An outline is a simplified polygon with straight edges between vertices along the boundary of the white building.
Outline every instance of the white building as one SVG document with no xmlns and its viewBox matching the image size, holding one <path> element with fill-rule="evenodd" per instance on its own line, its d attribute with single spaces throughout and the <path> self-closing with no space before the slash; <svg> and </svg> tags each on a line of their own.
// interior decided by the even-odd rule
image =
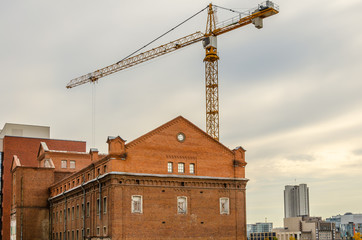
<svg viewBox="0 0 362 240">
<path fill-rule="evenodd" d="M 285 186 L 284 195 L 284 216 L 285 218 L 296 217 L 305 216 L 309 216 L 309 189 L 306 184 L 301 184 L 299 185 L 289 185 Z"/>
</svg>

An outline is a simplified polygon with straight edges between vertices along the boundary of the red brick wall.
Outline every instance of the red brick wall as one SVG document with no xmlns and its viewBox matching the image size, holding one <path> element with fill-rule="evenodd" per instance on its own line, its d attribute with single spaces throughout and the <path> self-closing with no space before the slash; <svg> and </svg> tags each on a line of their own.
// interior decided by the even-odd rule
<svg viewBox="0 0 362 240">
<path fill-rule="evenodd" d="M 89 237 L 97 238 L 97 227 L 100 227 L 100 236 L 116 239 L 226 239 L 235 239 L 246 240 L 245 197 L 245 181 L 201 179 L 168 178 L 116 175 L 110 175 L 100 179 L 102 186 L 102 199 L 107 196 L 107 213 L 103 215 L 103 201 L 101 219 L 97 216 L 96 205 L 99 192 L 98 183 L 94 182 L 86 185 L 86 203 L 90 201 L 90 216 L 86 216 L 85 223 L 85 230 L 90 229 Z M 67 194 L 67 208 L 75 208 L 83 203 L 83 196 L 80 188 Z M 143 195 L 143 214 L 131 213 L 131 195 Z M 62 195 L 53 200 L 52 216 L 59 216 L 65 205 L 65 200 Z M 74 232 L 79 228 L 79 235 L 83 226 L 83 218 L 67 219 L 67 231 Z M 187 214 L 177 214 L 177 196 L 187 196 Z M 225 215 L 220 214 L 219 198 L 228 197 L 230 213 Z M 64 221 L 54 220 L 52 227 L 54 235 L 64 231 Z M 103 235 L 103 227 L 107 228 L 107 233 Z M 183 180 L 185 185 L 181 187 Z"/>
<path fill-rule="evenodd" d="M 234 153 L 186 121 L 181 118 L 177 118 L 171 122 L 148 134 L 126 145 L 126 149 L 127 157 L 126 161 L 120 163 L 119 169 L 111 169 L 114 171 L 121 171 L 139 173 L 168 174 L 167 169 L 167 162 L 173 162 L 173 174 L 179 174 L 177 171 L 177 163 L 185 163 L 185 171 L 184 175 L 209 176 L 218 177 L 235 177 L 234 159 L 235 159 Z M 177 134 L 181 132 L 184 133 L 186 138 L 182 143 L 177 140 Z M 195 163 L 195 174 L 189 174 L 189 163 Z M 244 168 L 240 167 L 239 179 L 245 177 Z"/>
<path fill-rule="evenodd" d="M 49 220 L 48 197 L 48 186 L 54 182 L 54 169 L 23 167 L 17 167 L 13 173 L 13 177 L 15 175 L 16 187 L 12 189 L 15 191 L 15 204 L 12 205 L 12 214 L 15 214 L 16 218 L 16 226 L 17 238 L 18 240 L 22 230 L 23 239 L 34 239 L 45 240 L 49 239 Z"/>
<path fill-rule="evenodd" d="M 2 188 L 3 196 L 2 209 L 3 207 L 2 226 L 2 240 L 8 240 L 10 235 L 10 224 L 11 182 L 11 176 L 10 172 L 13 155 L 17 155 L 20 160 L 21 164 L 25 166 L 31 166 L 38 167 L 37 154 L 40 146 L 40 142 L 46 142 L 49 148 L 53 150 L 62 150 L 73 151 L 86 152 L 86 142 L 48 139 L 22 137 L 4 136 L 3 146 L 4 157 L 3 160 L 3 184 Z"/>
</svg>

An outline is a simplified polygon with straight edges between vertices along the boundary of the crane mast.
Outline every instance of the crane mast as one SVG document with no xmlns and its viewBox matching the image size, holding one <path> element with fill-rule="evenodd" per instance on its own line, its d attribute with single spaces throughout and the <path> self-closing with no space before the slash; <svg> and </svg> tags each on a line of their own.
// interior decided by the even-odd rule
<svg viewBox="0 0 362 240">
<path fill-rule="evenodd" d="M 71 80 L 65 87 L 69 89 L 87 83 L 96 82 L 101 78 L 136 65 L 150 60 L 193 44 L 202 41 L 205 51 L 205 77 L 206 99 L 206 132 L 213 138 L 218 141 L 219 139 L 219 105 L 218 82 L 218 62 L 219 58 L 217 52 L 217 36 L 247 25 L 253 23 L 257 29 L 263 28 L 263 19 L 279 13 L 279 8 L 273 1 L 268 0 L 258 5 L 256 8 L 251 9 L 242 17 L 240 12 L 238 16 L 218 24 L 216 22 L 215 12 L 211 3 L 208 6 L 208 11 L 206 29 L 205 34 L 199 31 L 176 40 L 136 55 L 128 57 L 116 63 L 79 77 Z"/>
<path fill-rule="evenodd" d="M 205 64 L 205 78 L 206 100 L 206 132 L 217 141 L 219 140 L 219 105 L 218 82 L 218 62 L 219 58 L 217 54 L 217 38 L 213 34 L 213 32 L 216 28 L 216 24 L 214 11 L 211 2 L 209 5 L 205 36 L 203 40 L 203 44 L 206 52 L 204 60 Z"/>
</svg>

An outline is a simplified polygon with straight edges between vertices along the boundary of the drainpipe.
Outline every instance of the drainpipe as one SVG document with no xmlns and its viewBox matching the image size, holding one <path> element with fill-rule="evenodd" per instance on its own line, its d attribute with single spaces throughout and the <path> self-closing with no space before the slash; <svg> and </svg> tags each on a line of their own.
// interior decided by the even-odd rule
<svg viewBox="0 0 362 240">
<path fill-rule="evenodd" d="M 84 183 L 84 179 L 81 185 L 81 187 L 83 191 L 83 210 L 82 208 L 83 212 L 83 230 L 82 239 L 85 239 L 85 224 L 86 212 L 85 214 L 86 206 L 86 192 L 84 186 L 83 188 Z"/>
<path fill-rule="evenodd" d="M 99 189 L 99 201 L 98 205 L 99 213 L 99 220 L 101 220 L 101 192 L 102 192 L 101 188 L 101 184 L 98 178 L 99 178 L 99 174 L 96 179 L 98 183 Z"/>
<path fill-rule="evenodd" d="M 53 221 L 52 217 L 53 209 L 52 200 L 49 200 L 49 206 L 50 204 L 49 211 L 49 220 L 50 224 L 49 235 L 49 239 L 52 239 L 52 233 L 53 225 Z"/>
<path fill-rule="evenodd" d="M 67 234 L 66 236 L 67 230 L 67 197 L 65 196 L 65 192 L 63 192 L 63 195 L 65 200 L 65 204 L 64 219 L 64 232 L 63 239 L 66 240 L 67 240 Z"/>
<path fill-rule="evenodd" d="M 21 217 L 20 222 L 21 222 L 20 226 L 21 224 L 20 229 L 20 239 L 23 240 L 23 209 L 24 205 L 23 200 L 23 177 L 21 177 L 21 185 L 20 183 L 21 187 L 21 212 L 20 219 Z"/>
</svg>

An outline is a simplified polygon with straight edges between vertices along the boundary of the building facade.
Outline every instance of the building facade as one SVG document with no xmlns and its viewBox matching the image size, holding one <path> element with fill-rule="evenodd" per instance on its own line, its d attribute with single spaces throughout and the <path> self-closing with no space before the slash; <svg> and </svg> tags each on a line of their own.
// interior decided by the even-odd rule
<svg viewBox="0 0 362 240">
<path fill-rule="evenodd" d="M 298 185 L 289 185 L 285 186 L 284 195 L 284 217 L 287 218 L 305 216 L 309 216 L 309 189 L 306 184 L 302 184 Z"/>
<path fill-rule="evenodd" d="M 245 176 L 245 150 L 240 147 L 230 150 L 181 116 L 127 144 L 121 137 L 109 137 L 107 141 L 109 147 L 107 155 L 100 155 L 96 149 L 91 149 L 89 153 L 73 153 L 72 158 L 69 152 L 46 150 L 44 144 L 40 145 L 37 157 L 38 168 L 29 168 L 22 166 L 21 159 L 14 158 L 12 166 L 13 184 L 13 203 L 11 213 L 12 239 L 19 239 L 20 235 L 28 239 L 34 239 L 34 231 L 37 235 L 36 239 L 190 239 L 246 239 L 246 220 L 245 191 L 247 180 Z M 60 168 L 72 160 L 76 166 L 87 165 L 62 178 L 57 177 Z M 31 192 L 38 192 L 35 199 L 24 197 Z M 33 204 L 42 210 L 34 211 Z M 42 183 L 35 186 L 29 181 Z"/>
<path fill-rule="evenodd" d="M 273 223 L 269 222 L 260 222 L 262 223 L 248 224 L 247 225 L 247 233 L 248 239 L 258 240 L 262 240 L 267 239 L 272 240 L 275 235 L 276 237 L 275 232 L 272 232 L 273 228 Z"/>
<path fill-rule="evenodd" d="M 321 217 L 309 217 L 306 216 L 302 217 L 284 218 L 284 229 L 275 229 L 278 240 L 289 240 L 291 236 L 297 240 L 335 240 L 340 239 L 336 234 L 336 229 L 334 223 L 327 222 L 322 220 Z"/>
<path fill-rule="evenodd" d="M 22 166 L 27 167 L 38 167 L 37 155 L 39 148 L 39 144 L 42 142 L 46 143 L 50 148 L 58 150 L 69 151 L 79 151 L 84 152 L 86 149 L 86 143 L 79 141 L 73 141 L 49 139 L 50 135 L 50 128 L 45 126 L 38 126 L 18 124 L 12 124 L 6 123 L 0 133 L 0 149 L 1 171 L 1 223 L 2 227 L 1 232 L 1 239 L 6 240 L 10 240 L 10 217 L 12 198 L 12 178 L 11 169 L 14 156 L 19 159 L 21 159 Z M 70 174 L 75 171 L 72 169 L 68 169 L 68 173 L 64 172 L 61 174 Z"/>
<path fill-rule="evenodd" d="M 333 216 L 331 217 L 326 219 L 326 221 L 330 222 L 335 223 L 337 232 L 338 232 L 341 238 L 346 239 L 353 237 L 355 233 L 362 233 L 362 214 L 354 214 L 349 212 L 342 215 Z"/>
<path fill-rule="evenodd" d="M 250 240 L 272 240 L 276 239 L 276 232 L 261 232 L 259 233 L 251 233 L 250 236 Z"/>
</svg>

